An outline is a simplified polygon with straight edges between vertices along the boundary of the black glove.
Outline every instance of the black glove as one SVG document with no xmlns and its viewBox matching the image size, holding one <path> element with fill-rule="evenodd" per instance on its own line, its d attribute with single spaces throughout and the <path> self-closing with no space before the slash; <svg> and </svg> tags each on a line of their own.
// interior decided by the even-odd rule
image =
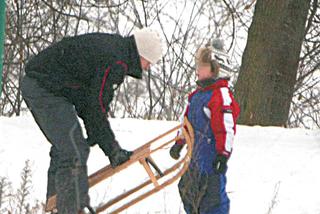
<svg viewBox="0 0 320 214">
<path fill-rule="evenodd" d="M 213 162 L 213 168 L 216 173 L 220 173 L 221 174 L 226 172 L 227 166 L 228 157 L 227 157 L 223 155 L 217 155 L 216 159 Z"/>
<path fill-rule="evenodd" d="M 130 159 L 130 157 L 133 153 L 132 151 L 128 151 L 123 149 L 121 149 L 116 152 L 114 152 L 108 157 L 110 161 L 110 163 L 112 167 L 113 168 L 114 168 L 124 163 Z"/>
<path fill-rule="evenodd" d="M 184 145 L 185 144 L 175 144 L 171 147 L 170 151 L 170 155 L 173 159 L 178 160 L 180 157 L 180 153 Z"/>
<path fill-rule="evenodd" d="M 117 166 L 118 166 L 129 160 L 131 155 L 133 154 L 133 152 L 122 149 L 117 141 L 113 141 L 109 146 L 109 150 L 107 151 L 107 155 L 110 161 L 111 166 L 114 168 Z"/>
</svg>

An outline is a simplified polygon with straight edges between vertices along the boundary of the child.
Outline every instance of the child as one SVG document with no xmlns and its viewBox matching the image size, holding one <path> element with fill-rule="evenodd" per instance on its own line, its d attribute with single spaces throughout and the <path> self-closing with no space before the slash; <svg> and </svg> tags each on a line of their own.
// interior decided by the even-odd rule
<svg viewBox="0 0 320 214">
<path fill-rule="evenodd" d="M 188 170 L 182 177 L 179 183 L 179 192 L 187 214 L 225 214 L 229 213 L 229 199 L 226 192 L 226 180 L 227 162 L 231 154 L 233 141 L 236 130 L 236 120 L 239 114 L 240 109 L 237 103 L 234 99 L 232 93 L 228 87 L 228 78 L 218 78 L 219 71 L 220 67 L 216 60 L 212 60 L 212 50 L 208 47 L 198 49 L 196 57 L 196 66 L 197 64 L 196 74 L 198 78 L 197 82 L 198 88 L 188 96 L 188 104 L 185 115 L 193 126 L 195 138 L 194 146 L 190 165 Z M 181 149 L 184 145 L 184 141 L 178 141 L 170 150 L 171 157 L 175 159 L 179 158 Z"/>
</svg>

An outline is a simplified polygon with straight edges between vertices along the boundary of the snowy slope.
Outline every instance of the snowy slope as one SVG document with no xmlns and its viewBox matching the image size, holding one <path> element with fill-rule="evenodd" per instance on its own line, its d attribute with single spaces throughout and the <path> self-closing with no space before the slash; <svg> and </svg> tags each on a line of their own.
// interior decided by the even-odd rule
<svg viewBox="0 0 320 214">
<path fill-rule="evenodd" d="M 273 127 L 256 127 L 238 126 L 237 135 L 235 141 L 233 154 L 229 162 L 228 181 L 227 187 L 231 201 L 231 214 L 265 214 L 272 207 L 272 213 L 281 214 L 320 214 L 320 173 L 319 169 L 320 159 L 320 130 L 288 129 Z M 17 188 L 20 184 L 20 174 L 26 160 L 30 160 L 32 166 L 33 178 L 32 196 L 28 199 L 32 201 L 38 199 L 43 201 L 45 197 L 46 185 L 46 173 L 49 162 L 48 154 L 50 147 L 30 115 L 16 118 L 8 118 L 0 117 L 0 177 L 8 177 L 12 183 L 13 188 Z M 120 143 L 125 149 L 134 149 L 165 131 L 177 125 L 177 122 L 149 121 L 130 119 L 113 119 L 111 124 Z M 177 188 L 177 182 L 175 184 L 127 210 L 123 213 L 184 213 L 180 200 Z M 125 190 L 127 185 L 140 183 L 141 174 L 138 167 L 129 170 L 123 174 L 110 179 L 102 185 L 90 191 L 92 202 L 95 205 L 111 197 L 113 192 Z M 90 174 L 109 162 L 97 146 L 91 149 L 88 165 Z M 171 162 L 169 156 L 165 156 L 165 162 Z"/>
</svg>

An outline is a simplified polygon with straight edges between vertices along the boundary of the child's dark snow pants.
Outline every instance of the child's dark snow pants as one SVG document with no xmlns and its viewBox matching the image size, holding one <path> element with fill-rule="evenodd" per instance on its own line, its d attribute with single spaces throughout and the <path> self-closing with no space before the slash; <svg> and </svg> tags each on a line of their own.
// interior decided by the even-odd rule
<svg viewBox="0 0 320 214">
<path fill-rule="evenodd" d="M 57 208 L 59 214 L 75 214 L 89 204 L 88 188 L 87 161 L 89 153 L 89 148 L 84 137 L 73 105 L 67 101 L 65 97 L 56 96 L 45 89 L 40 87 L 35 79 L 25 76 L 21 85 L 23 98 L 31 111 L 38 125 L 52 146 L 50 153 L 51 160 L 48 172 L 47 200 L 52 195 L 57 194 Z"/>
<path fill-rule="evenodd" d="M 224 184 L 226 181 L 225 175 L 213 174 L 201 174 L 198 170 L 194 169 L 189 169 L 182 177 L 178 185 L 179 189 L 180 196 L 184 206 L 184 210 L 185 210 L 187 214 L 225 214 L 229 213 L 229 208 L 230 204 L 229 200 L 225 194 Z"/>
</svg>

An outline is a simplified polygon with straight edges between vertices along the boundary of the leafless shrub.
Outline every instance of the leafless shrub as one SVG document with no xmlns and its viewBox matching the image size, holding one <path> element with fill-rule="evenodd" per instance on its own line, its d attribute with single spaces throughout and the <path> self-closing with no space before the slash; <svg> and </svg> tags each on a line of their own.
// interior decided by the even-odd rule
<svg viewBox="0 0 320 214">
<path fill-rule="evenodd" d="M 23 169 L 21 173 L 21 181 L 20 186 L 17 190 L 13 190 L 12 185 L 8 178 L 4 177 L 1 177 L 0 182 L 0 213 L 21 214 L 37 214 L 44 213 L 44 207 L 43 203 L 37 200 L 32 203 L 30 198 L 32 186 L 32 174 L 31 167 L 29 161 L 26 161 Z"/>
</svg>

